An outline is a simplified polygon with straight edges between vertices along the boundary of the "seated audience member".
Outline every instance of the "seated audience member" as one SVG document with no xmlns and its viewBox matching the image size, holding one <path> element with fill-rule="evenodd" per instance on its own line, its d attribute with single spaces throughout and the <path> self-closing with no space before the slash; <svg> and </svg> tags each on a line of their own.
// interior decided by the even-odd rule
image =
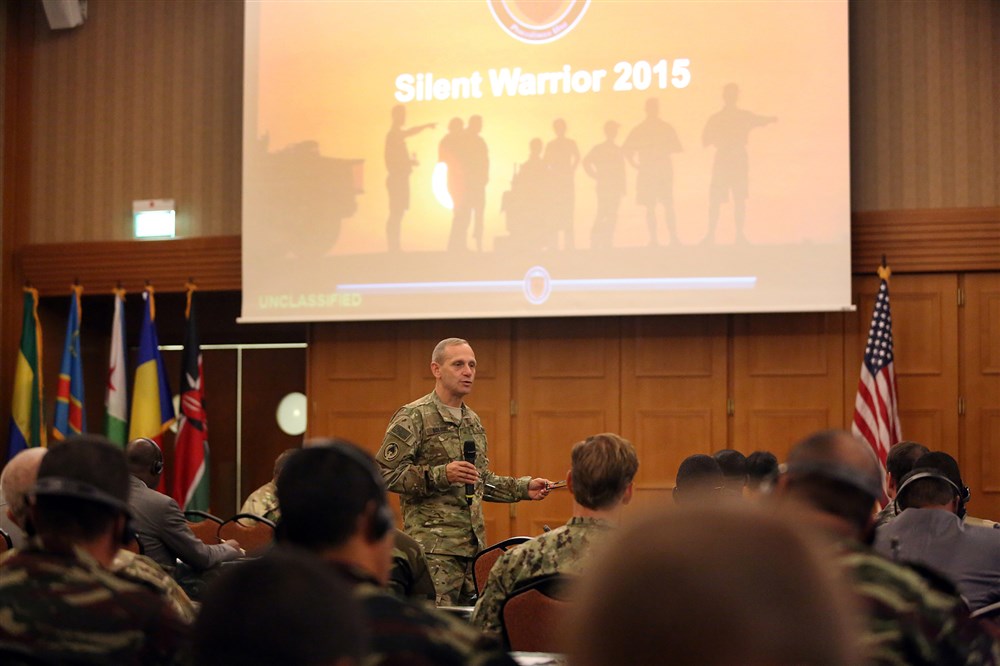
<svg viewBox="0 0 1000 666">
<path fill-rule="evenodd" d="M 190 592 L 196 592 L 199 584 L 197 575 L 219 563 L 237 559 L 244 555 L 237 541 L 231 540 L 219 544 L 207 545 L 194 535 L 176 501 L 155 490 L 163 470 L 162 452 L 154 442 L 145 438 L 139 438 L 129 443 L 126 450 L 131 486 L 129 505 L 133 519 L 133 524 L 145 554 L 177 579 Z M 179 559 L 183 566 L 176 564 Z"/>
<path fill-rule="evenodd" d="M 992 640 L 969 615 L 968 609 L 953 587 L 939 576 L 928 578 L 911 568 L 899 565 L 877 554 L 867 545 L 872 535 L 872 506 L 882 492 L 881 470 L 871 448 L 845 431 L 830 430 L 817 433 L 796 444 L 776 485 L 774 495 L 778 501 L 787 500 L 805 509 L 804 522 L 820 529 L 837 549 L 837 561 L 864 610 L 861 645 L 867 664 L 964 664 L 997 663 L 1000 653 Z"/>
<path fill-rule="evenodd" d="M 28 507 L 27 503 L 29 491 L 35 484 L 38 467 L 48 449 L 40 446 L 23 450 L 8 461 L 0 475 L 0 497 L 3 503 L 2 518 L 4 519 L 0 526 L 9 536 L 15 549 L 23 549 L 27 544 L 27 536 L 24 530 L 26 523 Z"/>
<path fill-rule="evenodd" d="M 162 596 L 182 620 L 189 623 L 193 621 L 196 613 L 194 606 L 189 598 L 172 578 L 150 559 L 120 547 L 108 569 L 134 582 L 143 584 Z M 4 494 L 11 508 L 10 517 L 14 528 L 22 535 L 27 524 L 27 512 L 29 496 L 35 485 L 38 470 L 47 448 L 32 448 L 21 452 L 12 459 L 3 470 Z M 27 547 L 26 541 L 20 548 Z"/>
<path fill-rule="evenodd" d="M 954 583 L 973 611 L 1000 601 L 1000 530 L 962 524 L 962 518 L 969 493 L 962 480 L 957 462 L 948 453 L 931 452 L 918 459 L 911 472 L 902 478 L 895 498 L 901 511 L 895 520 L 877 529 L 875 547 L 877 551 L 894 560 L 922 564 L 942 574 Z"/>
<path fill-rule="evenodd" d="M 138 584 L 126 580 L 108 570 L 126 532 L 128 514 L 129 476 L 122 451 L 98 436 L 81 436 L 53 446 L 42 459 L 28 512 L 27 533 L 34 535 L 25 549 L 10 553 L 0 561 L 0 643 L 23 648 L 42 663 L 175 664 L 187 646 L 187 627 L 157 594 Z"/>
<path fill-rule="evenodd" d="M 401 597 L 424 601 L 435 602 L 436 598 L 436 592 L 423 549 L 417 541 L 401 530 L 394 528 L 394 545 L 392 555 L 392 565 L 388 585 L 389 589 Z"/>
<path fill-rule="evenodd" d="M 737 496 L 742 496 L 747 482 L 746 458 L 741 452 L 731 449 L 724 449 L 714 453 L 712 457 L 718 462 L 723 474 L 723 492 Z"/>
<path fill-rule="evenodd" d="M 385 486 L 375 462 L 368 454 L 352 444 L 339 440 L 329 440 L 325 446 L 315 442 L 290 457 L 278 479 L 277 490 L 283 515 L 276 534 L 280 545 L 301 548 L 312 552 L 347 579 L 367 618 L 371 637 L 366 664 L 512 664 L 510 658 L 471 626 L 438 610 L 400 598 L 387 590 L 394 542 L 393 515 L 388 505 Z"/>
<path fill-rule="evenodd" d="M 755 451 L 746 458 L 747 482 L 747 491 L 754 496 L 758 496 L 765 492 L 765 488 L 769 488 L 777 476 L 779 467 L 777 458 L 773 453 L 766 451 Z"/>
<path fill-rule="evenodd" d="M 903 441 L 895 444 L 889 450 L 886 461 L 886 485 L 885 492 L 890 501 L 885 507 L 878 512 L 875 519 L 875 527 L 877 528 L 893 520 L 900 512 L 895 497 L 900 480 L 911 471 L 917 459 L 929 452 L 928 448 L 921 444 L 911 441 Z"/>
<path fill-rule="evenodd" d="M 713 502 L 717 501 L 724 484 L 723 475 L 721 468 L 716 460 L 710 456 L 703 454 L 694 454 L 684 459 L 678 469 L 673 492 L 674 502 L 679 505 L 699 504 L 706 501 Z"/>
<path fill-rule="evenodd" d="M 572 516 L 568 523 L 504 553 L 493 566 L 472 617 L 472 622 L 487 632 L 499 633 L 501 629 L 500 608 L 507 597 L 518 585 L 537 577 L 554 573 L 581 574 L 593 548 L 618 524 L 623 507 L 631 501 L 633 480 L 639 465 L 635 449 L 629 441 L 611 433 L 592 436 L 574 445 L 571 454 L 571 467 L 566 477 L 573 499 Z"/>
<path fill-rule="evenodd" d="M 247 513 L 259 516 L 277 523 L 280 518 L 280 508 L 276 493 L 276 481 L 286 460 L 297 449 L 288 449 L 279 454 L 274 463 L 272 479 L 249 495 L 241 508 L 239 513 Z"/>
<path fill-rule="evenodd" d="M 362 663 L 368 641 L 367 630 L 361 611 L 348 586 L 338 575 L 312 556 L 291 550 L 275 549 L 261 558 L 229 568 L 208 585 L 200 613 L 194 628 L 194 654 L 196 664 L 207 666 L 226 664 L 259 665 L 293 664 L 301 666 L 348 666 Z"/>
<path fill-rule="evenodd" d="M 770 666 L 815 665 L 849 665 L 858 664 L 849 598 L 833 574 L 823 547 L 796 523 L 753 504 L 727 503 L 650 514 L 620 530 L 607 550 L 595 558 L 582 584 L 568 629 L 569 663 L 578 666 L 677 664 L 716 666 L 766 664 Z"/>
</svg>

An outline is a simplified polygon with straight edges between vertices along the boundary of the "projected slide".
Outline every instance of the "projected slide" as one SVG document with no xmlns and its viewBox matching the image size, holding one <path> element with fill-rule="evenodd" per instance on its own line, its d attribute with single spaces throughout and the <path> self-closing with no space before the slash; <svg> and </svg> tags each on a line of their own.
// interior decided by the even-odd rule
<svg viewBox="0 0 1000 666">
<path fill-rule="evenodd" d="M 349 1 L 326 2 L 246 2 L 243 179 L 243 321 L 388 319 L 840 310 L 850 307 L 847 2 L 642 2 L 585 0 Z"/>
</svg>

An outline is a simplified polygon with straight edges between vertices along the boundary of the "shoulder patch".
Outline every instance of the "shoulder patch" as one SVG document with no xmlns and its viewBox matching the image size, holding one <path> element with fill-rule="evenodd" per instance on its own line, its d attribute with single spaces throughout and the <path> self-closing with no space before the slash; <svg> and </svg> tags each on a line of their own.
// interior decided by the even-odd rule
<svg viewBox="0 0 1000 666">
<path fill-rule="evenodd" d="M 397 423 L 390 429 L 389 433 L 399 439 L 405 442 L 412 438 L 412 433 L 401 423 Z M 387 455 L 387 459 L 390 459 Z"/>
<path fill-rule="evenodd" d="M 398 456 L 399 452 L 399 446 L 395 442 L 391 442 L 383 449 L 383 456 L 385 460 L 390 462 Z"/>
</svg>

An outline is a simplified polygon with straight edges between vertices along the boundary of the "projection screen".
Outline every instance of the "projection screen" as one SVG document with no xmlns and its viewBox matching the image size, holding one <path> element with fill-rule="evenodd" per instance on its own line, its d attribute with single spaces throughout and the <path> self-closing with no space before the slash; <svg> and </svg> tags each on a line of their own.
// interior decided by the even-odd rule
<svg viewBox="0 0 1000 666">
<path fill-rule="evenodd" d="M 827 311 L 850 309 L 850 224 L 848 96 L 848 13 L 846 1 L 786 2 L 644 2 L 584 0 L 346 1 L 246 1 L 242 187 L 243 321 L 417 319 L 728 312 Z"/>
</svg>

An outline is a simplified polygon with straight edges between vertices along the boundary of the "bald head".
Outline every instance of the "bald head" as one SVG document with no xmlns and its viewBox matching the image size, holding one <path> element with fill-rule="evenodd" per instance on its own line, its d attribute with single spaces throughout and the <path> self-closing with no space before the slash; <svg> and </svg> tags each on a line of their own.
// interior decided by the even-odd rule
<svg viewBox="0 0 1000 666">
<path fill-rule="evenodd" d="M 859 532 L 867 529 L 871 518 L 873 505 L 882 494 L 882 477 L 878 462 L 870 448 L 848 432 L 840 430 L 828 430 L 813 434 L 796 444 L 790 452 L 782 484 L 783 489 L 814 508 L 845 520 Z"/>
<path fill-rule="evenodd" d="M 151 488 L 155 488 L 158 483 L 163 467 L 163 455 L 158 445 L 148 438 L 138 438 L 133 440 L 127 445 L 125 453 L 130 473 L 138 478 Z"/>
<path fill-rule="evenodd" d="M 787 461 L 790 471 L 795 468 L 829 472 L 834 476 L 842 476 L 845 482 L 878 495 L 881 491 L 881 471 L 877 460 L 871 448 L 848 432 L 841 430 L 826 430 L 813 434 L 796 444 L 790 452 Z"/>
<path fill-rule="evenodd" d="M 4 468 L 0 480 L 0 491 L 3 501 L 7 506 L 10 517 L 19 527 L 24 528 L 27 514 L 27 496 L 36 483 L 37 473 L 42 459 L 49 449 L 38 447 L 34 447 L 22 451 L 13 457 Z"/>
</svg>

